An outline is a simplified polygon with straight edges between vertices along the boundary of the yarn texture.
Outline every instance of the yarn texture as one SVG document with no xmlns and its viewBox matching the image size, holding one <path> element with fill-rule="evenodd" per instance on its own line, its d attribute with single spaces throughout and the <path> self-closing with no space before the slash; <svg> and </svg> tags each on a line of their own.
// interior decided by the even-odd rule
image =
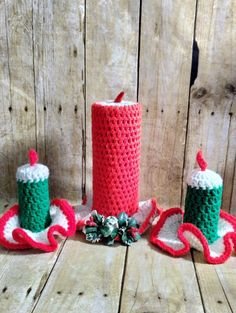
<svg viewBox="0 0 236 313">
<path fill-rule="evenodd" d="M 54 199 L 50 202 L 48 184 L 49 170 L 47 166 L 37 163 L 38 159 L 38 154 L 33 148 L 28 151 L 29 163 L 22 166 L 18 167 L 16 175 L 18 190 L 18 204 L 13 205 L 8 211 L 6 211 L 0 219 L 0 244 L 6 248 L 11 249 L 24 249 L 33 248 L 48 252 L 55 251 L 58 245 L 55 237 L 59 234 L 63 236 L 69 236 L 73 235 L 76 229 L 76 224 L 74 211 L 70 204 L 64 199 Z"/>
<path fill-rule="evenodd" d="M 49 210 L 50 208 L 50 202 L 48 184 L 48 179 L 44 179 L 46 180 L 35 182 L 26 182 L 19 181 L 17 182 L 18 188 L 18 194 L 20 213 L 20 221 L 21 227 L 32 231 L 33 232 L 38 232 L 43 230 L 48 227 L 51 221 Z"/>
<path fill-rule="evenodd" d="M 119 213 L 124 212 L 131 216 L 138 210 L 139 186 L 141 135 L 141 105 L 137 103 L 119 103 L 96 103 L 92 105 L 92 137 L 93 159 L 93 200 L 92 209 L 105 216 L 117 216 Z"/>
<path fill-rule="evenodd" d="M 160 218 L 154 226 L 152 230 L 150 240 L 153 244 L 158 246 L 169 253 L 174 256 L 180 256 L 186 254 L 192 248 L 202 252 L 207 262 L 215 264 L 219 264 L 225 262 L 230 256 L 233 250 L 236 250 L 236 218 L 225 212 L 220 210 L 223 187 L 223 181 L 219 174 L 207 169 L 207 163 L 204 159 L 201 151 L 198 151 L 196 159 L 200 168 L 193 170 L 187 182 L 187 191 L 185 201 L 185 212 L 180 208 L 171 208 L 163 212 Z"/>
<path fill-rule="evenodd" d="M 214 188 L 210 189 L 209 188 L 205 189 L 199 188 L 199 189 L 188 186 L 187 191 L 185 202 L 185 206 L 184 223 L 189 223 L 193 224 L 200 229 L 208 241 L 209 244 L 213 243 L 218 237 L 218 224 L 220 213 L 222 193 L 223 187 Z"/>
</svg>

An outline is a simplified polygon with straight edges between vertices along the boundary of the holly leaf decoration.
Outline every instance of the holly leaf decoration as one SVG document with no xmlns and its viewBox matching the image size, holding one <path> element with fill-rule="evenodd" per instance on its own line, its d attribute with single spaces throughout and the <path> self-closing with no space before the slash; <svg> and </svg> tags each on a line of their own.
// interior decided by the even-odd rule
<svg viewBox="0 0 236 313">
<path fill-rule="evenodd" d="M 140 239 L 141 237 L 138 231 L 138 225 L 137 221 L 133 218 L 128 216 L 125 212 L 120 213 L 117 218 L 113 216 L 109 216 L 106 218 L 95 211 L 91 214 L 92 218 L 90 222 L 85 227 L 84 231 L 86 235 L 86 240 L 87 240 L 93 243 L 97 242 L 103 239 L 107 245 L 112 245 L 116 240 L 120 240 L 123 244 L 128 245 Z"/>
<path fill-rule="evenodd" d="M 128 219 L 128 227 L 132 227 L 137 228 L 138 226 L 137 221 L 133 218 L 132 217 Z"/>
<path fill-rule="evenodd" d="M 118 219 L 119 227 L 127 226 L 128 222 L 128 215 L 124 212 L 123 212 L 118 215 Z"/>
<path fill-rule="evenodd" d="M 86 240 L 91 242 L 94 243 L 99 242 L 101 239 L 101 235 L 96 232 L 88 232 L 90 233 L 86 233 Z"/>
</svg>

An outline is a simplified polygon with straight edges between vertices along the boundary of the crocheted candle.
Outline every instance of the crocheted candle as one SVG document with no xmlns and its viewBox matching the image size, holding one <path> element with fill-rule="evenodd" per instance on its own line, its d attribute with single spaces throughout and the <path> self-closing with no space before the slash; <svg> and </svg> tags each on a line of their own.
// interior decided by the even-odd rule
<svg viewBox="0 0 236 313">
<path fill-rule="evenodd" d="M 19 216 L 21 227 L 32 231 L 33 232 L 38 232 L 43 230 L 49 225 L 51 220 L 49 212 L 50 204 L 49 192 L 48 185 L 49 169 L 44 165 L 37 163 L 38 159 L 37 153 L 33 150 L 29 150 L 29 164 L 26 164 L 18 168 L 17 171 L 16 176 L 18 188 L 19 208 Z"/>
<path fill-rule="evenodd" d="M 202 232 L 210 244 L 214 242 L 218 237 L 217 231 L 220 212 L 221 203 L 223 186 L 222 178 L 218 174 L 213 171 L 207 169 L 207 164 L 203 158 L 201 151 L 199 151 L 196 158 L 201 170 L 195 169 L 193 171 L 187 182 L 187 191 L 185 203 L 184 223 L 191 223 L 197 226 Z"/>
<path fill-rule="evenodd" d="M 130 216 L 134 214 L 138 209 L 139 185 L 141 133 L 141 105 L 136 102 L 121 101 L 125 93 L 121 92 L 114 101 L 109 101 L 97 102 L 92 105 L 92 137 L 93 159 L 93 203 L 92 207 L 98 211 L 98 213 L 107 216 L 112 215 L 116 216 L 120 213 L 125 211 Z"/>
</svg>

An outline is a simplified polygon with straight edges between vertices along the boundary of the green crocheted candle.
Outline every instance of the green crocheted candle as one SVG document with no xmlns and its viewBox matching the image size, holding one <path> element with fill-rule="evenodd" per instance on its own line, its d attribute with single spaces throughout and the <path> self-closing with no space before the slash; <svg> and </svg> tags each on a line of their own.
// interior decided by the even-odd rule
<svg viewBox="0 0 236 313">
<path fill-rule="evenodd" d="M 191 223 L 198 227 L 202 232 L 210 244 L 214 242 L 218 237 L 218 233 L 217 235 L 219 217 L 221 205 L 222 191 L 223 190 L 222 186 L 216 188 L 210 189 L 192 188 L 191 186 L 187 186 L 187 192 L 185 202 L 185 206 L 184 223 Z"/>
<path fill-rule="evenodd" d="M 20 212 L 19 211 L 20 217 L 21 227 L 32 231 L 33 232 L 38 232 L 43 230 L 48 227 L 51 221 L 50 214 L 49 215 L 50 202 L 48 186 L 48 179 L 37 182 L 26 182 L 19 181 L 17 182 L 18 186 L 18 196 Z"/>
<path fill-rule="evenodd" d="M 206 169 L 207 165 L 202 156 L 201 151 L 197 155 L 197 160 L 202 170 L 194 170 L 188 180 L 187 195 L 186 193 L 185 205 L 184 222 L 193 224 L 201 230 L 203 234 L 206 238 L 209 244 L 212 244 L 218 237 L 218 225 L 220 214 L 221 205 L 222 197 L 223 185 L 221 177 L 216 173 L 210 170 Z"/>
<path fill-rule="evenodd" d="M 23 165 L 17 169 L 17 174 L 16 174 L 18 189 L 19 211 L 19 216 L 21 227 L 32 231 L 33 232 L 39 232 L 43 230 L 48 227 L 51 221 L 50 214 L 50 202 L 48 182 L 49 171 L 47 167 L 41 164 L 37 164 L 37 155 L 35 151 L 31 150 L 29 154 L 30 164 Z"/>
</svg>

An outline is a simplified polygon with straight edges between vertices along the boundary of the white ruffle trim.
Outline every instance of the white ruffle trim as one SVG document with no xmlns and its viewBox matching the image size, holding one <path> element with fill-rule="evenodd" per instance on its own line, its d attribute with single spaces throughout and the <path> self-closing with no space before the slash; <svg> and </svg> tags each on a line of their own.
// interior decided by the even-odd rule
<svg viewBox="0 0 236 313">
<path fill-rule="evenodd" d="M 50 243 L 48 239 L 48 229 L 55 225 L 59 225 L 63 227 L 63 228 L 67 230 L 68 228 L 68 221 L 66 217 L 61 209 L 55 205 L 51 205 L 50 210 L 50 215 L 52 220 L 50 226 L 42 231 L 36 233 L 29 230 L 24 229 L 28 236 L 32 238 L 35 241 L 44 244 L 49 245 Z M 8 242 L 16 244 L 18 243 L 13 237 L 13 230 L 20 227 L 19 219 L 19 215 L 13 215 L 8 221 L 5 226 L 4 231 L 4 236 L 8 241 Z"/>
<path fill-rule="evenodd" d="M 180 239 L 178 235 L 178 230 L 182 223 L 182 214 L 173 214 L 167 218 L 164 224 L 160 230 L 157 237 L 160 240 L 167 246 L 175 250 L 179 250 L 184 248 L 184 243 Z M 226 220 L 221 217 L 219 220 L 218 229 L 218 235 L 219 237 L 213 244 L 209 245 L 210 256 L 214 258 L 221 256 L 225 252 L 224 238 L 223 238 L 226 234 L 234 231 L 232 224 Z M 201 242 L 195 234 L 188 230 L 184 230 L 183 233 L 184 236 L 190 244 L 191 247 L 199 251 L 203 251 L 203 247 Z"/>
</svg>

